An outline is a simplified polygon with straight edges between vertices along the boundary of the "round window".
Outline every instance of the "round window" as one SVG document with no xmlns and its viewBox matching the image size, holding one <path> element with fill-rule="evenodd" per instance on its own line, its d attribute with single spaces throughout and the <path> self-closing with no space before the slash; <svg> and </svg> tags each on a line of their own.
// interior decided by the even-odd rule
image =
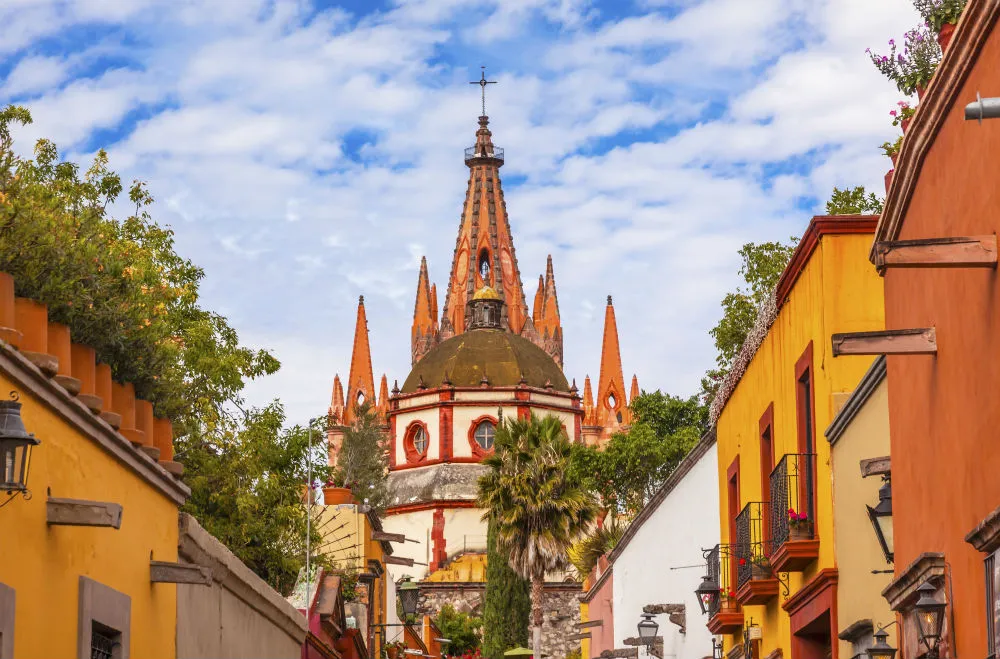
<svg viewBox="0 0 1000 659">
<path fill-rule="evenodd" d="M 493 448 L 495 436 L 495 425 L 490 421 L 482 421 L 477 426 L 474 432 L 474 438 L 477 443 L 482 449 L 487 451 Z"/>
<path fill-rule="evenodd" d="M 412 437 L 413 448 L 421 455 L 425 454 L 428 443 L 427 434 L 425 430 L 422 426 L 417 426 Z"/>
</svg>

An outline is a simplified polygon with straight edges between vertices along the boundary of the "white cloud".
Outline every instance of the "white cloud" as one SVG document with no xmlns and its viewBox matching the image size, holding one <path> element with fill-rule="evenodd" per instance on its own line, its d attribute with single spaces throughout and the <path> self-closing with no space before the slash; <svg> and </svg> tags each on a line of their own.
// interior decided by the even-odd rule
<svg viewBox="0 0 1000 659">
<path fill-rule="evenodd" d="M 717 318 L 719 298 L 736 283 L 737 250 L 744 241 L 782 239 L 801 232 L 810 213 L 801 200 L 826 196 L 832 186 L 863 183 L 878 192 L 886 165 L 875 146 L 891 135 L 886 113 L 897 97 L 862 54 L 916 21 L 908 0 L 758 0 L 636 2 L 631 15 L 609 18 L 619 6 L 579 0 L 403 0 L 364 16 L 299 2 L 40 1 L 0 8 L 0 50 L 14 60 L 1 92 L 31 94 L 35 124 L 16 133 L 25 150 L 36 136 L 52 137 L 62 148 L 90 149 L 95 132 L 106 137 L 114 166 L 127 177 L 142 177 L 159 200 L 153 214 L 175 228 L 178 250 L 205 268 L 204 303 L 227 315 L 247 342 L 274 348 L 284 365 L 281 373 L 252 384 L 248 392 L 254 401 L 285 399 L 292 420 L 300 421 L 326 408 L 334 371 L 347 376 L 358 294 L 365 294 L 376 372 L 402 381 L 409 367 L 409 326 L 420 256 L 427 254 L 432 281 L 445 286 L 468 175 L 460 154 L 474 140 L 479 91 L 467 84 L 485 62 L 498 85 L 489 89 L 490 127 L 508 155 L 502 174 L 523 283 L 530 294 L 549 253 L 553 254 L 566 339 L 567 375 L 597 375 L 605 294 L 614 294 L 625 372 L 637 372 L 643 388 L 691 394 L 714 355 L 707 331 Z M 80 24 L 109 25 L 141 37 L 131 49 L 110 36 L 54 56 L 34 53 L 38 40 Z M 91 66 L 100 53 L 116 66 L 72 81 L 74 57 Z"/>
</svg>

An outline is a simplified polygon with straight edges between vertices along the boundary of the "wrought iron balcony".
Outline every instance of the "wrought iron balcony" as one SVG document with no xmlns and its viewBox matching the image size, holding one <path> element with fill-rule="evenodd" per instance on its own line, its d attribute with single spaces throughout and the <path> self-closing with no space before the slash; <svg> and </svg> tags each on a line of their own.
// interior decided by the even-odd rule
<svg viewBox="0 0 1000 659">
<path fill-rule="evenodd" d="M 754 566 L 766 565 L 769 552 L 768 544 L 765 538 L 764 525 L 764 518 L 768 506 L 767 502 L 751 502 L 746 504 L 736 519 L 737 588 L 741 587 L 750 579 L 754 572 Z"/>
<path fill-rule="evenodd" d="M 468 165 L 472 164 L 481 159 L 491 159 L 495 161 L 498 166 L 504 164 L 504 149 L 499 147 L 487 147 L 479 149 L 476 146 L 465 148 L 465 163 Z"/>
<path fill-rule="evenodd" d="M 815 526 L 814 476 L 815 454 L 785 454 L 770 475 L 770 531 L 775 553 L 773 563 L 782 571 L 796 571 L 802 569 L 818 556 L 818 544 Z"/>
<path fill-rule="evenodd" d="M 736 598 L 736 589 L 734 584 L 735 568 L 735 544 L 720 544 L 704 552 L 707 565 L 707 577 L 712 584 L 718 587 L 718 591 L 706 601 L 709 617 L 708 627 L 714 634 L 727 633 L 734 633 L 742 629 L 743 615 Z"/>
</svg>

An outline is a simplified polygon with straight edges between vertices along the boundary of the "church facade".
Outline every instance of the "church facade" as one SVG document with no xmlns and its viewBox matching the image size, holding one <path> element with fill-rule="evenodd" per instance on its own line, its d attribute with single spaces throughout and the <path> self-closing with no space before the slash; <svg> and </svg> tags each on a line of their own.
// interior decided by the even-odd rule
<svg viewBox="0 0 1000 659">
<path fill-rule="evenodd" d="M 412 370 L 390 392 L 385 374 L 376 393 L 363 297 L 359 302 L 351 364 L 346 386 L 335 376 L 330 415 L 333 424 L 329 434 L 331 461 L 335 461 L 345 429 L 354 421 L 354 403 L 371 401 L 383 419 L 390 439 L 390 484 L 394 497 L 384 523 L 386 532 L 403 534 L 409 541 L 394 547 L 394 560 L 412 565 L 388 565 L 392 577 L 410 576 L 420 582 L 424 608 L 431 614 L 445 601 L 474 610 L 479 604 L 485 579 L 486 526 L 475 504 L 478 478 L 484 473 L 483 459 L 492 453 L 496 426 L 505 418 L 552 415 L 559 419 L 571 440 L 596 446 L 630 423 L 629 402 L 640 392 L 634 375 L 627 393 L 622 371 L 614 307 L 608 295 L 596 398 L 588 375 L 582 393 L 564 373 L 563 337 L 552 257 L 548 257 L 544 275 L 540 275 L 530 312 L 519 268 L 499 174 L 504 161 L 503 150 L 493 144 L 487 117 L 481 115 L 474 145 L 464 152 L 470 175 L 443 305 L 439 316 L 437 287 L 429 279 L 426 258 L 420 262 L 411 335 Z M 546 606 L 546 648 L 557 657 L 564 654 L 560 648 L 578 614 L 575 598 L 580 586 L 569 582 L 549 584 L 550 596 L 565 599 L 565 606 Z"/>
</svg>

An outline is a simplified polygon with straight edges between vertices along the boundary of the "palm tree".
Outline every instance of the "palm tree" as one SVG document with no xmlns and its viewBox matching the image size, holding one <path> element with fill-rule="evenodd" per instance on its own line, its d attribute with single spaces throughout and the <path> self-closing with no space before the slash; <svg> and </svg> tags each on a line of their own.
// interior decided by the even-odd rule
<svg viewBox="0 0 1000 659">
<path fill-rule="evenodd" d="M 506 554 L 511 568 L 531 583 L 531 594 L 534 658 L 540 659 L 543 616 L 544 579 L 546 572 L 568 567 L 567 552 L 574 542 L 589 529 L 596 516 L 597 506 L 594 496 L 578 481 L 567 474 L 570 451 L 570 442 L 559 420 L 551 415 L 540 419 L 533 415 L 528 419 L 502 422 L 496 431 L 494 454 L 483 462 L 491 468 L 479 481 L 478 506 L 485 510 L 482 520 L 494 523 L 498 548 Z"/>
</svg>

